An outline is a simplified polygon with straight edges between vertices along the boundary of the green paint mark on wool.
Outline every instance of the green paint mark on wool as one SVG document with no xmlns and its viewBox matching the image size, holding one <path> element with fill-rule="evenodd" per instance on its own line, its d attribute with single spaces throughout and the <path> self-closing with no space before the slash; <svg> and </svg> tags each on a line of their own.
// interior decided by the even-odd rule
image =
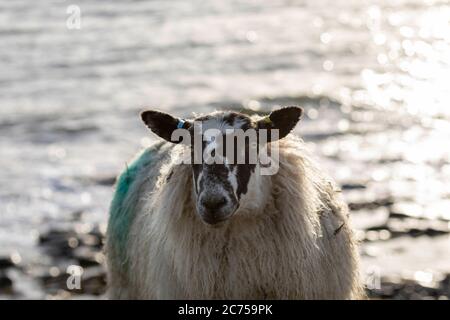
<svg viewBox="0 0 450 320">
<path fill-rule="evenodd" d="M 138 175 L 141 174 L 141 169 L 150 165 L 158 152 L 163 143 L 157 143 L 142 152 L 120 175 L 117 180 L 115 193 L 111 204 L 108 228 L 108 241 L 111 242 L 112 246 L 121 259 L 121 264 L 126 264 L 126 249 L 128 238 L 129 229 L 133 220 L 135 213 L 135 206 L 139 198 L 134 199 L 130 198 L 134 195 L 129 194 L 130 188 Z"/>
</svg>

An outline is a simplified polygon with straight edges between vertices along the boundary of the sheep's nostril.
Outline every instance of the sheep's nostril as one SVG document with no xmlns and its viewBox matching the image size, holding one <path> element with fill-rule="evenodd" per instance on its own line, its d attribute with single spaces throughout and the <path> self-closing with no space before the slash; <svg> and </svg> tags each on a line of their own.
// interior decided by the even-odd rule
<svg viewBox="0 0 450 320">
<path fill-rule="evenodd" d="M 224 197 L 212 197 L 214 198 L 210 198 L 203 200 L 202 201 L 202 205 L 207 209 L 210 211 L 216 211 L 223 207 L 227 202 L 226 198 Z"/>
</svg>

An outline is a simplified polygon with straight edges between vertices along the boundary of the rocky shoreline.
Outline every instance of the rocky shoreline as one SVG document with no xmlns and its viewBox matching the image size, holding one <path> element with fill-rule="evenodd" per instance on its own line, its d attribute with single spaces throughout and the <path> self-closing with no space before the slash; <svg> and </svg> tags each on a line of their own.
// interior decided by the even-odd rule
<svg viewBox="0 0 450 320">
<path fill-rule="evenodd" d="M 18 299 L 27 298 L 27 292 L 21 292 L 10 273 L 15 273 L 24 278 L 32 279 L 42 293 L 42 298 L 51 299 L 104 299 L 106 288 L 105 256 L 103 250 L 105 235 L 105 225 L 92 225 L 81 221 L 81 214 L 74 213 L 75 220 L 70 228 L 54 228 L 41 233 L 38 239 L 38 250 L 49 257 L 49 263 L 37 266 L 26 265 L 18 252 L 9 255 L 0 257 L 0 297 Z M 358 217 L 367 214 L 375 216 L 381 212 L 385 214 L 377 223 L 373 224 L 374 218 L 370 219 L 372 226 L 357 231 L 357 235 L 362 244 L 361 249 L 362 260 L 371 255 L 365 244 L 374 244 L 400 237 L 435 237 L 450 233 L 448 221 L 431 221 L 420 218 L 414 218 L 404 212 L 400 212 L 392 199 L 380 199 L 370 202 L 350 203 L 351 215 L 358 230 Z M 409 277 L 379 275 L 375 274 L 366 283 L 366 291 L 369 299 L 450 299 L 450 274 L 436 272 L 431 274 L 424 273 L 413 279 Z M 79 288 L 68 289 L 70 278 L 70 266 L 81 267 L 82 271 Z M 352 185 L 341 185 L 344 190 L 364 187 Z"/>
</svg>

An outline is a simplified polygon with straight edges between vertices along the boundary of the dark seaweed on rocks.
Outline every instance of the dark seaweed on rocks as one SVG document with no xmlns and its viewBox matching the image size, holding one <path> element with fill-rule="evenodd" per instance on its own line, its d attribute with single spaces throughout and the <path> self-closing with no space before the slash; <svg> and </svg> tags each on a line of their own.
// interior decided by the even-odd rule
<svg viewBox="0 0 450 320">
<path fill-rule="evenodd" d="M 75 228 L 67 230 L 50 230 L 40 235 L 40 245 L 44 251 L 53 258 L 54 264 L 46 271 L 39 276 L 41 282 L 45 291 L 54 296 L 58 296 L 67 297 L 79 295 L 90 295 L 99 296 L 104 294 L 106 290 L 106 282 L 105 257 L 103 251 L 104 234 L 97 228 L 93 228 L 87 232 L 77 232 Z M 67 283 L 71 275 L 66 271 L 70 265 L 80 267 L 82 271 L 79 288 L 69 289 Z"/>
</svg>

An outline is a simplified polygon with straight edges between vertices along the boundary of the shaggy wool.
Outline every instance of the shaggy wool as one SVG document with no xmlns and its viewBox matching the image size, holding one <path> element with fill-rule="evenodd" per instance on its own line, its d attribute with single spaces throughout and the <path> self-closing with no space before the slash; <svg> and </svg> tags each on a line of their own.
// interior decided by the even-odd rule
<svg viewBox="0 0 450 320">
<path fill-rule="evenodd" d="M 189 147 L 168 143 L 159 143 L 146 150 L 119 178 L 114 199 L 111 206 L 106 248 L 108 264 L 109 297 L 119 299 L 354 299 L 363 297 L 360 281 L 357 246 L 348 223 L 348 211 L 333 183 L 315 165 L 300 139 L 290 135 L 279 142 L 279 172 L 272 176 L 262 176 L 259 193 L 264 196 L 264 204 L 251 210 L 239 210 L 220 227 L 213 228 L 202 222 L 195 209 L 191 165 L 175 163 L 189 154 Z"/>
</svg>

